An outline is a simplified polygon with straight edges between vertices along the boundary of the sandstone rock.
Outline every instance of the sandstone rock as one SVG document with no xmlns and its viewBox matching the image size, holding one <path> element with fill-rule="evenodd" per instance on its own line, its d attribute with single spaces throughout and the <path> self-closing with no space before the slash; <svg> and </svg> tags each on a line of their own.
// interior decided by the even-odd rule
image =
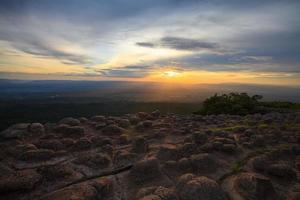
<svg viewBox="0 0 300 200">
<path fill-rule="evenodd" d="M 277 195 L 269 178 L 266 177 L 259 174 L 253 173 L 241 173 L 235 178 L 234 185 L 235 190 L 237 191 L 239 195 L 246 199 L 265 200 L 274 200 L 278 199 L 278 195 Z"/>
<path fill-rule="evenodd" d="M 200 147 L 200 151 L 201 150 L 207 153 L 211 153 L 214 149 L 214 147 L 212 143 L 207 143 L 203 145 Z"/>
<path fill-rule="evenodd" d="M 144 121 L 143 121 L 139 123 L 135 126 L 135 129 L 138 131 L 143 131 L 148 129 L 152 127 L 153 123 L 152 121 L 148 120 Z"/>
<path fill-rule="evenodd" d="M 194 134 L 193 132 L 193 139 L 195 143 L 200 145 L 205 144 L 208 138 L 206 134 L 204 133 L 199 132 L 195 132 Z"/>
<path fill-rule="evenodd" d="M 255 170 L 260 171 L 265 171 L 269 165 L 270 163 L 270 162 L 267 156 L 265 155 L 261 155 L 256 157 L 255 157 L 252 159 L 251 160 L 252 165 Z"/>
<path fill-rule="evenodd" d="M 96 188 L 91 185 L 87 184 L 80 184 L 78 185 L 70 186 L 53 192 L 48 194 L 47 194 L 40 199 L 42 200 L 93 200 L 97 198 L 97 192 Z"/>
<path fill-rule="evenodd" d="M 136 194 L 137 199 L 150 200 L 178 200 L 178 199 L 174 191 L 174 190 L 160 186 L 156 187 L 149 187 L 143 188 L 138 191 L 137 196 Z"/>
<path fill-rule="evenodd" d="M 17 145 L 12 149 L 14 156 L 17 157 L 23 154 L 24 152 L 32 150 L 37 150 L 37 148 L 34 144 L 30 144 L 26 143 L 28 144 L 23 144 Z"/>
<path fill-rule="evenodd" d="M 20 159 L 26 161 L 43 161 L 48 160 L 54 157 L 55 156 L 55 152 L 53 150 L 43 149 L 38 149 L 36 150 L 30 150 L 25 152 L 21 155 Z"/>
<path fill-rule="evenodd" d="M 129 173 L 129 178 L 136 184 L 143 184 L 148 181 L 155 180 L 153 179 L 158 179 L 161 177 L 161 173 L 158 160 L 155 158 L 148 158 L 150 159 L 143 160 L 136 163 L 132 168 Z"/>
<path fill-rule="evenodd" d="M 122 146 L 124 144 L 128 144 L 129 143 L 129 139 L 128 135 L 124 134 L 122 134 L 119 139 L 119 142 Z"/>
<path fill-rule="evenodd" d="M 232 153 L 236 151 L 236 146 L 232 144 L 223 144 L 222 149 L 222 151 L 229 153 Z"/>
<path fill-rule="evenodd" d="M 153 194 L 154 192 L 157 188 L 156 186 L 151 186 L 153 187 L 148 187 L 142 188 L 137 192 L 136 197 L 138 199 L 140 199 L 146 196 Z"/>
<path fill-rule="evenodd" d="M 76 172 L 68 165 L 66 164 L 59 164 L 57 165 L 53 165 L 41 167 L 38 170 L 38 172 L 42 175 L 44 179 L 48 181 L 61 180 L 66 178 L 70 176 Z"/>
<path fill-rule="evenodd" d="M 57 150 L 55 151 L 60 150 L 61 150 L 65 148 L 65 147 L 60 140 L 54 139 L 49 139 L 47 140 L 41 140 L 35 145 L 39 148 L 46 149 Z"/>
<path fill-rule="evenodd" d="M 62 124 L 58 126 L 54 129 L 55 132 L 63 134 L 63 136 L 68 137 L 80 137 L 84 136 L 84 132 L 85 132 L 84 128 L 79 126 L 71 126 L 64 124 Z"/>
<path fill-rule="evenodd" d="M 75 143 L 76 142 L 72 139 L 68 138 L 64 138 L 60 140 L 63 145 L 67 148 L 72 147 Z"/>
<path fill-rule="evenodd" d="M 157 119 L 158 118 L 159 118 L 161 113 L 160 112 L 159 110 L 154 110 L 156 111 L 151 112 L 151 116 Z"/>
<path fill-rule="evenodd" d="M 159 149 L 159 150 L 157 154 L 157 158 L 161 160 L 177 160 L 178 158 L 178 151 L 176 147 L 172 146 L 161 146 Z"/>
<path fill-rule="evenodd" d="M 36 172 L 36 171 L 32 169 L 27 169 L 29 170 L 24 170 L 16 172 L 15 174 L 9 175 L 0 179 L 0 194 L 10 193 L 15 192 L 32 190 L 41 180 L 41 175 Z"/>
<path fill-rule="evenodd" d="M 1 132 L 0 133 L 0 137 L 7 139 L 23 138 L 29 135 L 28 128 L 30 124 L 28 123 L 22 123 L 20 124 L 16 124 L 11 126 L 5 130 Z"/>
<path fill-rule="evenodd" d="M 290 165 L 284 164 L 279 163 L 277 164 L 273 164 L 267 167 L 267 170 L 269 174 L 282 178 L 289 180 L 295 179 L 297 177 L 296 173 Z"/>
<path fill-rule="evenodd" d="M 103 122 L 99 122 L 95 124 L 95 129 L 100 130 L 107 126 L 109 124 L 107 124 Z"/>
<path fill-rule="evenodd" d="M 76 119 L 71 117 L 68 117 L 63 119 L 58 123 L 61 124 L 65 124 L 71 126 L 78 126 L 80 123 L 80 121 Z"/>
<path fill-rule="evenodd" d="M 73 162 L 77 164 L 85 165 L 94 169 L 102 169 L 106 168 L 110 165 L 111 161 L 110 157 L 108 155 L 101 153 L 95 153 L 93 154 L 84 154 L 80 156 L 75 160 Z"/>
<path fill-rule="evenodd" d="M 226 200 L 227 198 L 224 191 L 221 188 L 214 180 L 208 178 L 203 176 L 197 177 L 191 174 L 186 174 L 179 178 L 179 182 L 177 186 L 177 190 L 181 199 L 184 200 Z"/>
<path fill-rule="evenodd" d="M 118 121 L 118 125 L 123 128 L 126 128 L 130 126 L 130 121 L 127 119 L 121 119 Z"/>
<path fill-rule="evenodd" d="M 92 146 L 92 144 L 90 140 L 86 138 L 80 138 L 79 140 L 75 142 L 75 144 L 71 147 L 75 150 L 81 150 L 90 149 Z"/>
<path fill-rule="evenodd" d="M 92 121 L 97 122 L 105 122 L 105 117 L 100 115 L 96 115 L 98 116 L 93 116 L 91 119 Z"/>
<path fill-rule="evenodd" d="M 137 154 L 128 152 L 129 151 L 121 151 L 116 153 L 114 161 L 115 161 L 115 165 L 120 166 L 126 166 L 131 164 L 134 163 L 137 157 Z"/>
<path fill-rule="evenodd" d="M 203 172 L 212 172 L 216 171 L 217 167 L 218 167 L 216 162 L 212 157 L 210 154 L 204 153 L 202 154 L 192 155 L 190 159 L 191 164 L 192 168 L 194 171 Z"/>
<path fill-rule="evenodd" d="M 124 131 L 125 130 L 115 125 L 109 125 L 105 127 L 102 129 L 102 131 L 104 134 L 119 135 L 123 133 Z"/>
<path fill-rule="evenodd" d="M 112 140 L 110 138 L 101 136 L 94 136 L 90 138 L 91 141 L 94 146 L 98 146 L 100 147 L 108 144 L 111 145 L 113 144 Z"/>
<path fill-rule="evenodd" d="M 132 152 L 137 153 L 143 153 L 147 152 L 148 148 L 148 144 L 144 138 L 142 137 L 138 137 L 134 139 L 133 138 L 132 147 Z"/>
<path fill-rule="evenodd" d="M 145 196 L 142 198 L 138 200 L 162 200 L 158 195 L 154 195 L 153 194 Z"/>
<path fill-rule="evenodd" d="M 135 125 L 139 123 L 140 121 L 141 120 L 137 117 L 135 116 L 131 116 L 130 115 L 129 120 L 132 125 Z"/>
<path fill-rule="evenodd" d="M 36 134 L 43 134 L 45 131 L 45 129 L 43 125 L 39 123 L 32 123 L 31 125 L 30 123 L 29 130 L 30 132 Z"/>
<path fill-rule="evenodd" d="M 136 115 L 139 119 L 144 120 L 148 117 L 149 117 L 149 114 L 145 112 L 138 112 Z"/>
</svg>

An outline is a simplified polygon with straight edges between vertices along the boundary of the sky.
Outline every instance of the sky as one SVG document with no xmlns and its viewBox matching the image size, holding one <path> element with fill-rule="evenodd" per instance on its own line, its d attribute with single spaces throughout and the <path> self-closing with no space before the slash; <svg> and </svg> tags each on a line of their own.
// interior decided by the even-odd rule
<svg viewBox="0 0 300 200">
<path fill-rule="evenodd" d="M 60 79 L 101 80 L 119 80 L 194 83 L 247 83 L 300 86 L 300 1 L 294 0 L 226 0 L 85 0 L 0 0 L 0 79 Z"/>
</svg>

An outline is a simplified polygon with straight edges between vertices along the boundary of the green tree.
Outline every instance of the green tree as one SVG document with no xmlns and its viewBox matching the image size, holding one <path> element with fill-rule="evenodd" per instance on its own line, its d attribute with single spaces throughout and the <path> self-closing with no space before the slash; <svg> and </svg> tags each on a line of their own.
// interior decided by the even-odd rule
<svg viewBox="0 0 300 200">
<path fill-rule="evenodd" d="M 259 102 L 263 97 L 260 95 L 249 96 L 247 93 L 232 93 L 228 94 L 220 94 L 222 95 L 215 94 L 214 96 L 210 97 L 203 102 L 203 106 L 201 110 L 194 113 L 199 114 L 205 115 L 216 114 L 226 114 L 241 115 L 245 115 L 258 112 L 259 110 Z"/>
</svg>

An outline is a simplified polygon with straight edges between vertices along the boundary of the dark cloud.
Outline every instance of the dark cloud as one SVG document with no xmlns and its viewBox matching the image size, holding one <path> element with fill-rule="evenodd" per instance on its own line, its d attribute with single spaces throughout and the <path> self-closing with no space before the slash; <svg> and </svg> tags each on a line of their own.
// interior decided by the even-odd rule
<svg viewBox="0 0 300 200">
<path fill-rule="evenodd" d="M 37 44 L 39 45 L 33 45 L 31 46 L 27 45 L 23 46 L 17 45 L 17 49 L 29 54 L 39 57 L 48 58 L 55 58 L 61 61 L 62 63 L 70 65 L 88 65 L 92 64 L 92 62 L 88 56 L 78 54 L 74 54 L 61 51 L 51 47 L 47 47 L 41 44 Z"/>
<path fill-rule="evenodd" d="M 193 39 L 184 38 L 174 37 L 165 37 L 160 40 L 160 45 L 163 47 L 179 50 L 189 50 L 194 51 L 206 49 L 214 49 L 218 48 L 218 45 L 215 43 L 213 43 L 205 41 Z"/>
<path fill-rule="evenodd" d="M 160 41 L 154 42 L 137 42 L 136 45 L 144 47 L 155 48 L 160 48 L 158 47 L 180 50 L 194 51 L 205 50 L 211 50 L 218 49 L 219 47 L 220 46 L 216 43 L 195 39 L 177 37 L 173 37 L 167 36 L 169 37 L 164 37 L 159 40 Z"/>
<path fill-rule="evenodd" d="M 149 48 L 154 47 L 155 47 L 155 44 L 154 43 L 146 42 L 137 42 L 136 45 L 143 47 L 151 47 Z"/>
<path fill-rule="evenodd" d="M 150 74 L 151 68 L 152 67 L 146 66 L 123 66 L 125 67 L 107 69 L 103 69 L 96 71 L 98 72 L 104 77 L 113 77 L 130 78 L 141 78 L 145 77 Z"/>
</svg>

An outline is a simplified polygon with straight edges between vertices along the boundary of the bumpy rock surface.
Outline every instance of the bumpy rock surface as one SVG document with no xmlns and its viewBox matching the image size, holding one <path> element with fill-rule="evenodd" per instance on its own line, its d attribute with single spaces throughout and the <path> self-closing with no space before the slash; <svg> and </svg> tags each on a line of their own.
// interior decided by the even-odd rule
<svg viewBox="0 0 300 200">
<path fill-rule="evenodd" d="M 265 115 L 257 114 L 244 116 L 218 115 L 210 115 L 206 116 L 169 114 L 165 115 L 156 110 L 150 113 L 142 112 L 117 117 L 99 115 L 89 118 L 82 117 L 77 119 L 71 117 L 65 118 L 56 123 L 24 123 L 13 125 L 7 129 L 0 132 L 0 199 L 19 200 L 33 200 L 37 199 L 46 200 L 145 200 L 223 200 L 227 199 L 238 200 L 248 199 L 253 200 L 276 200 L 299 199 L 300 193 L 300 132 L 300 113 L 270 113 Z"/>
</svg>

